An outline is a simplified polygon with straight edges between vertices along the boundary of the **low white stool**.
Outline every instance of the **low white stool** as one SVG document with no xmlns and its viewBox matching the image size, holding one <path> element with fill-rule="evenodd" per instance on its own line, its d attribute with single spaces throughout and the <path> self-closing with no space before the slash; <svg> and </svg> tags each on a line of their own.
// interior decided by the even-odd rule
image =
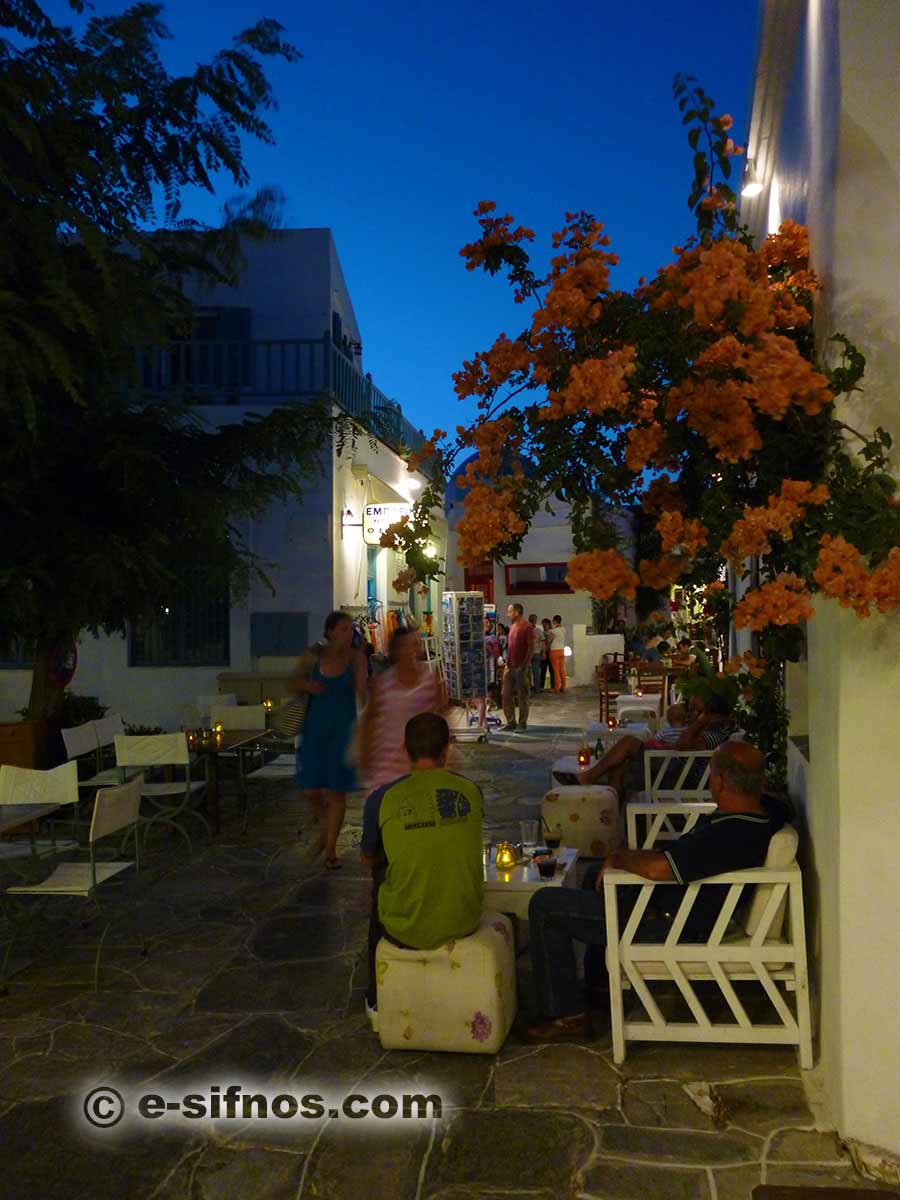
<svg viewBox="0 0 900 1200">
<path fill-rule="evenodd" d="M 604 857 L 621 846 L 623 842 L 618 796 L 614 788 L 605 785 L 569 786 L 556 786 L 545 794 L 542 804 L 542 816 L 547 830 L 560 832 L 563 844 L 576 848 L 580 857 Z"/>
<path fill-rule="evenodd" d="M 383 938 L 376 949 L 376 967 L 379 1038 L 384 1049 L 409 1049 L 492 1054 L 500 1050 L 514 1019 L 517 1008 L 514 940 L 511 920 L 498 912 L 483 912 L 479 928 L 473 934 L 426 951 L 399 948 Z"/>
</svg>

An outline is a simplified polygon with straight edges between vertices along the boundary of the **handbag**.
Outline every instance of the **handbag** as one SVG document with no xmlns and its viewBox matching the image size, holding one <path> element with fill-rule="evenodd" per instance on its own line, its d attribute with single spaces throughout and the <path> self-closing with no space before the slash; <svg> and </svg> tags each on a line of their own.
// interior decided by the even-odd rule
<svg viewBox="0 0 900 1200">
<path fill-rule="evenodd" d="M 302 731 L 307 713 L 310 695 L 307 691 L 297 696 L 293 696 L 280 706 L 273 715 L 271 724 L 276 733 L 290 739 L 297 737 Z M 311 678 L 318 661 L 318 648 L 311 653 L 303 657 L 298 665 L 298 672 L 302 678 Z"/>
<path fill-rule="evenodd" d="M 279 734 L 287 738 L 294 738 L 300 734 L 303 728 L 308 707 L 309 694 L 305 693 L 287 701 L 279 707 L 274 714 L 272 720 L 272 728 Z"/>
</svg>

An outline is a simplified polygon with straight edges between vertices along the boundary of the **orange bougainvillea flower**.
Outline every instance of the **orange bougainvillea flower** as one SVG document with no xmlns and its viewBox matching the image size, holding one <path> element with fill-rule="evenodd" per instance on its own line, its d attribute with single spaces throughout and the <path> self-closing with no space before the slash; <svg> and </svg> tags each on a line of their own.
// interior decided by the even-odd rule
<svg viewBox="0 0 900 1200">
<path fill-rule="evenodd" d="M 673 554 L 668 554 L 655 560 L 641 559 L 639 563 L 639 572 L 641 583 L 646 587 L 659 590 L 667 588 L 677 581 L 681 576 L 689 571 L 692 565 L 692 558 Z"/>
<path fill-rule="evenodd" d="M 900 548 L 895 547 L 891 549 L 887 558 L 870 575 L 867 592 L 871 603 L 875 604 L 879 612 L 887 613 L 900 605 Z"/>
<path fill-rule="evenodd" d="M 658 513 L 664 510 L 672 512 L 683 512 L 687 505 L 687 501 L 676 485 L 667 475 L 663 474 L 652 481 L 647 488 L 641 500 L 641 507 L 644 512 L 649 514 Z"/>
<path fill-rule="evenodd" d="M 664 552 L 677 551 L 695 558 L 700 548 L 706 545 L 708 536 L 706 528 L 699 519 L 684 518 L 680 511 L 665 511 L 660 516 L 656 526 L 661 538 L 661 545 Z"/>
<path fill-rule="evenodd" d="M 819 555 L 813 577 L 825 596 L 837 599 L 842 607 L 853 608 L 859 617 L 870 616 L 869 573 L 865 561 L 859 550 L 845 539 L 826 534 L 821 537 Z"/>
<path fill-rule="evenodd" d="M 766 659 L 755 657 L 750 651 L 746 651 L 741 655 L 737 655 L 728 660 L 724 668 L 724 674 L 736 675 L 745 670 L 754 678 L 760 678 L 765 672 L 767 665 Z"/>
<path fill-rule="evenodd" d="M 725 583 L 719 579 L 706 585 L 701 594 L 702 599 L 706 600 L 710 600 L 725 591 Z"/>
<path fill-rule="evenodd" d="M 566 383 L 559 391 L 550 393 L 550 404 L 540 410 L 542 418 L 552 419 L 582 412 L 598 416 L 611 409 L 623 415 L 628 410 L 631 400 L 626 381 L 635 369 L 635 348 L 627 346 L 610 353 L 601 359 L 590 359 L 572 366 Z"/>
<path fill-rule="evenodd" d="M 432 435 L 419 450 L 411 453 L 407 459 L 407 470 L 411 472 L 416 471 L 422 463 L 439 453 L 437 444 L 447 436 L 446 431 L 437 428 Z"/>
<path fill-rule="evenodd" d="M 635 474 L 639 473 L 656 458 L 665 441 L 665 432 L 662 426 L 657 421 L 645 426 L 636 426 L 628 432 L 628 444 L 625 456 L 626 466 Z"/>
<path fill-rule="evenodd" d="M 472 484 L 465 498 L 463 515 L 457 527 L 459 550 L 459 560 L 466 565 L 473 565 L 492 555 L 497 548 L 526 530 L 527 522 L 516 508 L 517 493 L 515 482 L 505 480 L 494 486 L 482 481 L 477 481 Z"/>
<path fill-rule="evenodd" d="M 779 574 L 774 579 L 747 593 L 735 608 L 734 623 L 736 628 L 749 628 L 755 631 L 761 631 L 768 625 L 781 626 L 798 624 L 810 618 L 813 614 L 810 594 L 804 582 L 797 575 L 788 572 Z"/>
<path fill-rule="evenodd" d="M 785 265 L 797 268 L 806 268 L 809 256 L 809 235 L 806 227 L 789 220 L 782 222 L 777 233 L 769 235 L 763 244 L 761 252 L 768 265 L 774 267 Z"/>
<path fill-rule="evenodd" d="M 502 217 L 493 217 L 496 207 L 495 201 L 480 201 L 474 211 L 482 230 L 482 236 L 475 242 L 466 245 L 459 252 L 466 260 L 466 269 L 471 271 L 486 263 L 491 251 L 500 247 L 515 245 L 524 240 L 534 240 L 535 235 L 533 231 L 525 227 L 512 228 L 512 216 L 507 214 Z"/>
<path fill-rule="evenodd" d="M 417 576 L 416 570 L 412 567 L 408 567 L 402 571 L 392 582 L 392 589 L 397 593 L 407 593 L 415 583 Z"/>
<path fill-rule="evenodd" d="M 822 505 L 831 497 L 825 485 L 814 485 L 807 481 L 798 481 L 785 479 L 779 493 L 768 498 L 767 505 L 762 507 L 746 507 L 727 538 L 721 545 L 721 553 L 732 562 L 737 563 L 748 557 L 771 552 L 770 535 L 777 534 L 785 541 L 792 540 L 794 527 L 805 515 L 808 507 Z"/>
<path fill-rule="evenodd" d="M 575 556 L 568 563 L 566 582 L 574 590 L 587 590 L 596 600 L 607 600 L 617 595 L 633 599 L 639 582 L 639 577 L 617 550 L 592 550 Z"/>
</svg>

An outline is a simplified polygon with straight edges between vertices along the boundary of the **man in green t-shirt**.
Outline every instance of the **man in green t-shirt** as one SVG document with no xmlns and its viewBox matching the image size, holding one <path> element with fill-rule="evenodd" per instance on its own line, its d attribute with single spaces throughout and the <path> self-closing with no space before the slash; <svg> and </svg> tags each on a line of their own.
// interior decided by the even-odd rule
<svg viewBox="0 0 900 1200">
<path fill-rule="evenodd" d="M 369 933 L 369 984 L 366 1009 L 375 1028 L 376 981 L 375 976 L 375 948 L 383 935 L 399 946 L 415 949 L 433 949 L 450 940 L 470 935 L 479 926 L 483 897 L 483 796 L 476 784 L 445 768 L 450 737 L 447 722 L 435 713 L 422 713 L 410 719 L 405 728 L 405 747 L 411 763 L 411 773 L 372 792 L 365 802 L 362 841 L 363 860 L 373 865 L 373 899 Z"/>
</svg>

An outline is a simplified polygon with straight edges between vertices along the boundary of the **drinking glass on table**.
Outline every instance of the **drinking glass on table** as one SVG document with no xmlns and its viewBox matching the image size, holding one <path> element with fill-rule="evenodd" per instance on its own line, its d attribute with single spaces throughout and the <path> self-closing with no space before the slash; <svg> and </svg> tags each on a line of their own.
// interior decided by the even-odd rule
<svg viewBox="0 0 900 1200">
<path fill-rule="evenodd" d="M 538 839 L 539 822 L 536 820 L 524 820 L 520 822 L 520 835 L 523 848 L 536 846 Z"/>
</svg>

